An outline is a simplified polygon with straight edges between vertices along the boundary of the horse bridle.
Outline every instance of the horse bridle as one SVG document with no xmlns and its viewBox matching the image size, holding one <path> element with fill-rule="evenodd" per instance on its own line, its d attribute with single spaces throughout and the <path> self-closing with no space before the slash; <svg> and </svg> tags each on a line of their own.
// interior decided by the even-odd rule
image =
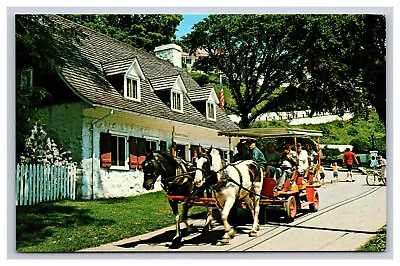
<svg viewBox="0 0 400 266">
<path fill-rule="evenodd" d="M 153 176 L 157 176 L 157 177 L 161 175 L 161 183 L 163 186 L 167 186 L 169 183 L 173 183 L 176 179 L 177 178 L 182 176 L 186 176 L 190 177 L 190 174 L 194 173 L 196 171 L 190 171 L 177 175 L 176 175 L 169 177 L 165 177 L 165 178 L 160 174 L 157 175 L 157 169 L 156 165 L 159 165 L 162 169 L 163 171 L 167 173 L 169 171 L 164 167 L 165 166 L 156 159 L 158 159 L 157 156 L 155 156 L 147 163 L 149 163 L 151 162 L 155 170 L 154 171 L 152 174 Z"/>
</svg>

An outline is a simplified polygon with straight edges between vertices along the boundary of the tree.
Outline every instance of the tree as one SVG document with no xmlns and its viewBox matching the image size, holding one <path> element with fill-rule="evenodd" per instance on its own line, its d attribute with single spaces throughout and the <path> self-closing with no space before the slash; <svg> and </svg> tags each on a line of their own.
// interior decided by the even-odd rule
<svg viewBox="0 0 400 266">
<path fill-rule="evenodd" d="M 66 18 L 116 39 L 148 52 L 152 52 L 155 47 L 173 42 L 176 38 L 175 34 L 176 30 L 183 18 L 183 16 L 178 14 L 125 14 L 121 15 L 117 14 L 92 14 L 90 15 L 62 15 Z"/>
<path fill-rule="evenodd" d="M 199 62 L 204 66 L 214 65 L 217 69 L 223 73 L 229 85 L 229 89 L 236 103 L 241 104 L 227 105 L 225 108 L 241 117 L 241 123 L 243 127 L 248 127 L 251 121 L 259 115 L 268 111 L 278 110 L 279 106 L 277 97 L 281 96 L 283 90 L 282 85 L 289 82 L 291 77 L 287 74 L 297 60 L 296 56 L 291 53 L 287 41 L 286 28 L 284 23 L 287 18 L 283 15 L 227 15 L 211 15 L 195 25 L 193 31 L 183 38 L 186 45 L 192 49 L 202 48 L 208 52 L 208 62 Z"/>
<path fill-rule="evenodd" d="M 302 101 L 309 100 L 312 113 L 316 111 L 328 111 L 342 114 L 347 110 L 352 111 L 356 116 L 369 114 L 369 106 L 374 106 L 380 118 L 385 124 L 386 120 L 385 108 L 386 70 L 386 20 L 384 15 L 299 15 L 290 17 L 295 28 L 290 33 L 289 40 L 293 41 L 294 47 L 298 47 L 298 53 L 301 63 L 296 73 L 298 85 L 294 87 L 303 97 Z"/>
<path fill-rule="evenodd" d="M 229 84 L 229 89 L 236 104 L 226 106 L 227 109 L 240 116 L 242 120 L 242 127 L 246 127 L 259 115 L 268 111 L 289 111 L 303 109 L 311 109 L 310 117 L 317 111 L 329 111 L 340 115 L 349 110 L 359 114 L 365 113 L 371 104 L 375 107 L 384 122 L 385 117 L 379 109 L 385 106 L 382 102 L 386 96 L 376 97 L 377 93 L 385 90 L 385 51 L 386 47 L 385 36 L 385 17 L 370 15 L 212 15 L 193 26 L 195 30 L 183 38 L 190 49 L 203 48 L 209 53 L 209 57 L 198 64 L 203 71 L 215 68 L 224 73 Z"/>
<path fill-rule="evenodd" d="M 60 53 L 59 45 L 68 45 L 73 48 L 75 43 L 79 43 L 80 38 L 84 38 L 81 31 L 75 27 L 62 29 L 56 26 L 55 22 L 48 16 L 44 15 L 15 15 L 15 22 L 16 62 L 16 158 L 18 159 L 24 149 L 25 142 L 34 126 L 40 119 L 40 115 L 38 109 L 44 99 L 50 96 L 46 88 L 39 85 L 35 82 L 36 74 L 41 73 L 53 73 L 65 63 L 63 59 L 65 55 Z M 63 43 L 60 43 L 59 36 L 65 37 Z"/>
</svg>

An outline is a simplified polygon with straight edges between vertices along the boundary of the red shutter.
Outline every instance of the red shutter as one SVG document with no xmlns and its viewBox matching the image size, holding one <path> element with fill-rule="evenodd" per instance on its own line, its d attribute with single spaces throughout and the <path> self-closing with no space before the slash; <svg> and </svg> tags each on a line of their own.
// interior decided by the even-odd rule
<svg viewBox="0 0 400 266">
<path fill-rule="evenodd" d="M 129 165 L 130 169 L 137 169 L 138 165 L 138 149 L 137 138 L 133 137 L 129 137 Z"/>
<path fill-rule="evenodd" d="M 138 168 L 141 169 L 142 169 L 142 164 L 145 160 L 147 151 L 146 143 L 146 139 L 142 138 L 138 138 L 138 154 L 137 152 L 138 158 Z"/>
<path fill-rule="evenodd" d="M 111 166 L 112 158 L 112 149 L 111 134 L 105 133 L 100 133 L 100 161 L 101 167 L 108 168 L 112 167 Z"/>
</svg>

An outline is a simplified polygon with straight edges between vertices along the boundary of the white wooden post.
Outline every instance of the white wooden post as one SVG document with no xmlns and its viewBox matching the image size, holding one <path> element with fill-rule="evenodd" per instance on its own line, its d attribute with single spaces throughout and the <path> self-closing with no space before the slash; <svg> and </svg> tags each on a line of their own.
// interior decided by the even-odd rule
<svg viewBox="0 0 400 266">
<path fill-rule="evenodd" d="M 16 199 L 16 203 L 17 207 L 19 205 L 20 191 L 19 192 L 20 186 L 20 181 L 21 177 L 20 172 L 21 168 L 20 164 L 17 164 L 16 174 L 15 191 Z"/>
<path fill-rule="evenodd" d="M 32 183 L 33 179 L 32 174 L 33 173 L 32 168 L 32 164 L 29 164 L 28 173 L 29 171 L 29 180 L 28 197 L 28 205 L 32 205 L 32 188 L 33 184 Z"/>
</svg>

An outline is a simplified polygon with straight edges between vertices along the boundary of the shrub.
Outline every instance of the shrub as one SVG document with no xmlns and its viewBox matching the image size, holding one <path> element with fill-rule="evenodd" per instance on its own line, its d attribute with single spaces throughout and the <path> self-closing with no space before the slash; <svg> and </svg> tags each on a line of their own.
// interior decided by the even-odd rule
<svg viewBox="0 0 400 266">
<path fill-rule="evenodd" d="M 72 162 L 71 151 L 62 151 L 62 149 L 57 147 L 57 144 L 51 138 L 47 137 L 47 134 L 43 128 L 41 124 L 36 123 L 31 131 L 31 135 L 25 140 L 25 144 L 24 149 L 20 158 L 20 163 L 34 163 L 47 164 L 64 165 L 68 164 Z"/>
</svg>

